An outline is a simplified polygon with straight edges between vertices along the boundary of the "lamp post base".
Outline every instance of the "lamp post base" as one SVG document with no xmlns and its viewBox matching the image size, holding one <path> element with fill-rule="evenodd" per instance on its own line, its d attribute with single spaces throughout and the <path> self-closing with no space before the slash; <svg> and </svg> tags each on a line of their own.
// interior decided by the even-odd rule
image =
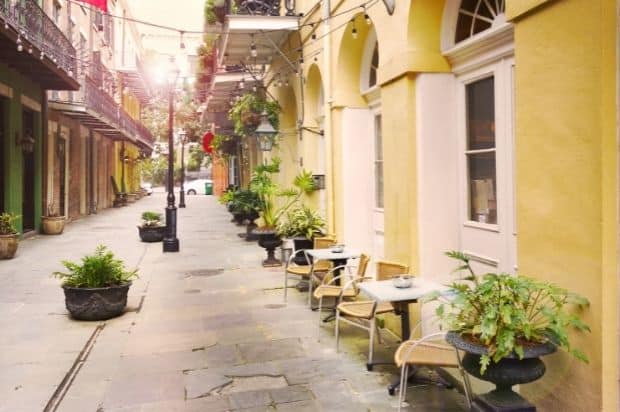
<svg viewBox="0 0 620 412">
<path fill-rule="evenodd" d="M 180 247 L 179 245 L 179 241 L 177 238 L 173 238 L 169 239 L 164 238 L 163 243 L 163 252 L 179 252 Z"/>
</svg>

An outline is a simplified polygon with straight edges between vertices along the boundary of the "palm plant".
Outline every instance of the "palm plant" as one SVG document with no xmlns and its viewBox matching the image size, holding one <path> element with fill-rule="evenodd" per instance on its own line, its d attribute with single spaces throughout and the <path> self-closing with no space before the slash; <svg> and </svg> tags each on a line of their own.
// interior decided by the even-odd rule
<svg viewBox="0 0 620 412">
<path fill-rule="evenodd" d="M 259 165 L 256 167 L 249 184 L 250 190 L 257 194 L 260 200 L 261 209 L 260 214 L 265 228 L 275 229 L 281 217 L 292 206 L 298 202 L 303 194 L 308 194 L 315 190 L 314 182 L 312 178 L 312 174 L 308 171 L 302 170 L 295 178 L 293 182 L 293 187 L 284 189 L 280 188 L 273 178 L 275 174 L 279 173 L 281 160 L 278 158 L 273 158 L 271 162 Z M 276 204 L 277 198 L 284 198 L 284 204 L 279 207 Z"/>
</svg>

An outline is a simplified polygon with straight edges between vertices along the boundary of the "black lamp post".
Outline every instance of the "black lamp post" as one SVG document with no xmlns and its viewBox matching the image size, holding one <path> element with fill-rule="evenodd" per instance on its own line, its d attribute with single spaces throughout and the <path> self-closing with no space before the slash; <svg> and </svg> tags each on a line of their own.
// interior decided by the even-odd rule
<svg viewBox="0 0 620 412">
<path fill-rule="evenodd" d="M 185 174 L 184 151 L 184 147 L 186 140 L 186 133 L 183 129 L 179 132 L 179 136 L 181 143 L 181 180 L 180 195 L 179 208 L 186 208 L 185 199 L 184 182 L 185 178 Z"/>
<path fill-rule="evenodd" d="M 163 252 L 179 252 L 179 241 L 176 235 L 177 219 L 177 210 L 175 206 L 174 187 L 174 162 L 173 139 L 174 93 L 179 71 L 177 68 L 172 68 L 168 78 L 169 94 L 168 146 L 168 168 L 167 191 L 167 206 L 165 211 L 166 217 L 166 226 L 165 235 L 163 241 Z"/>
</svg>

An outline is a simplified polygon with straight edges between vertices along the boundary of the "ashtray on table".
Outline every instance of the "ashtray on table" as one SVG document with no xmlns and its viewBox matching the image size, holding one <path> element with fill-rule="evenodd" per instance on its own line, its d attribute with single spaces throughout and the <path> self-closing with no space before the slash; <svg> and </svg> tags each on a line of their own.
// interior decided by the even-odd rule
<svg viewBox="0 0 620 412">
<path fill-rule="evenodd" d="M 336 253 L 342 253 L 344 250 L 344 245 L 335 245 L 330 247 L 331 252 Z"/>
<path fill-rule="evenodd" d="M 397 276 L 392 278 L 393 285 L 398 288 L 408 288 L 412 286 L 413 282 L 413 277 L 411 276 Z"/>
</svg>

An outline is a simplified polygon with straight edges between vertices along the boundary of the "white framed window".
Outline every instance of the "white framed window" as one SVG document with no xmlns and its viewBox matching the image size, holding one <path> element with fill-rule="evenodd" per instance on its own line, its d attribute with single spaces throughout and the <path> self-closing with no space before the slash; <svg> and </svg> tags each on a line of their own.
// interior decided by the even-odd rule
<svg viewBox="0 0 620 412">
<path fill-rule="evenodd" d="M 375 201 L 375 207 L 378 209 L 384 209 L 384 185 L 383 162 L 382 126 L 381 125 L 382 118 L 381 114 L 376 114 L 374 117 L 374 171 Z"/>
<path fill-rule="evenodd" d="M 367 36 L 362 57 L 360 75 L 360 91 L 364 94 L 369 92 L 377 87 L 377 72 L 379 64 L 379 47 L 376 32 L 372 27 Z"/>
<path fill-rule="evenodd" d="M 466 171 L 468 191 L 468 216 L 469 220 L 481 223 L 498 224 L 497 197 L 496 142 L 495 135 L 495 77 L 491 75 L 465 84 L 465 108 L 466 134 L 465 143 Z"/>
</svg>

